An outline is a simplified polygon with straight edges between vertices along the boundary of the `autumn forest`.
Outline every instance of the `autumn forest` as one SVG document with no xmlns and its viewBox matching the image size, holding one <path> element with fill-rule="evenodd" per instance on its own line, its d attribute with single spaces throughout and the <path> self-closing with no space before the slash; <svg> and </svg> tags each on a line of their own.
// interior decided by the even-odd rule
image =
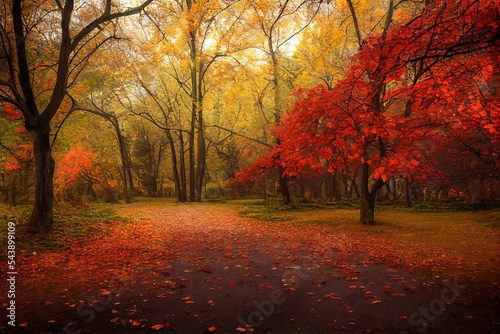
<svg viewBox="0 0 500 334">
<path fill-rule="evenodd" d="M 251 332 L 282 333 L 422 333 L 430 324 L 441 334 L 450 325 L 456 333 L 493 332 L 499 323 L 492 311 L 498 303 L 498 246 L 500 211 L 500 2 L 496 0 L 62 0 L 5 0 L 0 7 L 0 198 L 3 273 L 16 272 L 14 262 L 26 276 L 18 277 L 18 329 L 35 333 L 100 333 L 160 331 L 171 333 Z M 60 268 L 69 266 L 58 274 L 68 287 L 63 296 L 54 294 L 57 279 L 48 277 L 46 290 L 28 291 L 47 268 Z M 143 309 L 130 311 L 135 300 L 152 302 L 151 310 L 164 310 L 163 298 L 173 298 L 170 318 Z M 391 324 L 371 307 L 386 308 L 401 324 Z M 57 311 L 49 313 L 32 304 L 36 294 Z M 251 299 L 241 309 L 222 295 Z M 417 313 L 419 295 L 433 314 Z M 297 310 L 297 303 L 321 310 L 314 313 Z M 332 323 L 319 325 L 320 314 L 329 314 Z M 468 298 L 455 277 L 468 281 Z M 333 302 L 339 310 L 317 306 L 319 302 Z M 454 309 L 463 296 L 467 311 Z M 215 291 L 215 295 L 198 306 L 198 300 Z M 249 285 L 258 291 L 252 304 Z M 348 285 L 339 288 L 331 276 Z M 449 288 L 453 298 L 443 298 Z M 77 284 L 71 280 L 78 271 Z"/>
</svg>

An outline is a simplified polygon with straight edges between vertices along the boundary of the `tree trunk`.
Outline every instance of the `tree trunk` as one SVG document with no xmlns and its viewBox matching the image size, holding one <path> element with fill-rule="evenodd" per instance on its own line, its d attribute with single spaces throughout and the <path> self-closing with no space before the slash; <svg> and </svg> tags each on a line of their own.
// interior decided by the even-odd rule
<svg viewBox="0 0 500 334">
<path fill-rule="evenodd" d="M 334 197 L 336 202 L 341 202 L 342 198 L 341 182 L 339 182 L 340 175 L 339 175 L 338 171 L 335 171 L 332 176 L 332 181 L 333 191 Z"/>
<path fill-rule="evenodd" d="M 411 192 L 411 188 L 410 181 L 406 179 L 405 180 L 405 194 L 406 206 L 409 208 L 413 207 L 412 206 Z"/>
<path fill-rule="evenodd" d="M 170 130 L 166 130 L 167 137 L 168 139 L 171 152 L 172 169 L 175 187 L 175 191 L 178 203 L 179 202 L 183 202 L 183 194 L 182 194 L 180 178 L 178 171 L 177 164 L 177 160 L 175 148 L 173 138 L 171 134 Z"/>
<path fill-rule="evenodd" d="M 128 182 L 128 187 L 130 196 L 134 196 L 135 190 L 132 173 L 132 167 L 131 169 L 132 163 L 131 158 L 129 153 L 127 153 L 126 148 L 127 147 L 124 147 L 127 159 L 127 164 L 126 166 L 129 183 Z"/>
<path fill-rule="evenodd" d="M 360 196 L 360 222 L 363 224 L 375 224 L 374 214 L 375 198 L 376 192 L 370 192 L 369 187 L 369 166 L 367 163 L 363 163 L 362 168 Z"/>
<path fill-rule="evenodd" d="M 118 138 L 118 142 L 119 146 L 123 172 L 123 188 L 125 200 L 126 203 L 131 203 L 130 195 L 129 191 L 128 182 L 128 173 L 127 169 L 128 160 L 125 145 L 121 131 L 119 127 L 118 120 L 114 117 L 110 119 L 115 129 Z"/>
<path fill-rule="evenodd" d="M 201 90 L 201 77 L 198 81 L 199 87 L 198 86 L 197 110 L 198 117 L 197 121 L 198 123 L 197 146 L 197 159 L 196 182 L 195 201 L 200 202 L 202 193 L 203 185 L 203 181 L 205 173 L 206 154 L 205 139 L 204 135 L 203 114 L 203 108 Z"/>
<path fill-rule="evenodd" d="M 203 184 L 203 180 L 205 172 L 205 158 L 206 154 L 205 149 L 205 140 L 203 132 L 203 129 L 200 129 L 198 133 L 197 144 L 197 163 L 196 178 L 196 182 L 195 201 L 200 202 L 202 193 Z"/>
<path fill-rule="evenodd" d="M 53 177 L 55 166 L 55 162 L 51 155 L 50 136 L 50 132 L 48 129 L 44 131 L 34 130 L 30 131 L 34 139 L 34 162 L 35 184 L 35 201 L 32 213 L 28 223 L 28 232 L 46 232 L 52 230 L 53 226 L 53 203 L 54 199 L 53 186 Z"/>
<path fill-rule="evenodd" d="M 371 225 L 375 224 L 374 214 L 375 206 L 375 196 L 368 191 L 363 187 L 361 191 L 360 202 L 360 223 L 365 224 Z"/>
<path fill-rule="evenodd" d="M 184 140 L 183 136 L 182 131 L 179 130 L 179 152 L 180 174 L 180 183 L 181 187 L 182 199 L 183 202 L 187 201 L 187 186 L 186 173 L 186 169 L 184 151 Z"/>
<path fill-rule="evenodd" d="M 288 183 L 286 179 L 282 176 L 283 170 L 281 166 L 279 169 L 279 185 L 280 189 L 283 199 L 283 204 L 286 205 L 290 204 L 291 200 L 291 197 L 290 192 L 288 187 Z"/>
</svg>

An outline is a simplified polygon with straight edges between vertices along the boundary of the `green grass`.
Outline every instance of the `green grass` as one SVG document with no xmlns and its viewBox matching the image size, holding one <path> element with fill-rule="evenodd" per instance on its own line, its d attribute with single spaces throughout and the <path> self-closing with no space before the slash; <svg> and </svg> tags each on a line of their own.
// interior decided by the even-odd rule
<svg viewBox="0 0 500 334">
<path fill-rule="evenodd" d="M 10 208 L 0 204 L 0 227 L 3 231 L 7 231 L 7 224 L 10 220 L 16 223 L 16 250 L 18 254 L 32 254 L 35 252 L 38 254 L 52 250 L 61 250 L 71 243 L 82 241 L 85 237 L 97 233 L 105 233 L 106 226 L 119 222 L 126 222 L 125 218 L 114 212 L 112 205 L 103 203 L 95 203 L 86 207 L 78 208 L 64 205 L 56 206 L 54 210 L 54 224 L 52 232 L 36 234 L 27 233 L 27 223 L 32 207 L 33 206 L 18 206 Z M 6 252 L 5 242 L 7 233 L 1 233 L 1 243 L 2 247 L 0 251 L 2 254 Z"/>
</svg>

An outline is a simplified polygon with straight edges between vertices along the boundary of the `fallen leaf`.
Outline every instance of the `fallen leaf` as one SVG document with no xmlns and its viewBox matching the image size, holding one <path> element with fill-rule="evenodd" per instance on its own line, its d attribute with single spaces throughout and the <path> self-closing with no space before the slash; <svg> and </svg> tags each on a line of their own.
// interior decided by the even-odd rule
<svg viewBox="0 0 500 334">
<path fill-rule="evenodd" d="M 165 325 L 163 324 L 157 324 L 150 327 L 155 330 L 160 330 L 160 329 L 165 327 Z"/>
<path fill-rule="evenodd" d="M 139 321 L 135 320 L 129 319 L 129 321 L 132 325 L 133 326 L 137 327 L 141 325 L 141 323 Z"/>
</svg>

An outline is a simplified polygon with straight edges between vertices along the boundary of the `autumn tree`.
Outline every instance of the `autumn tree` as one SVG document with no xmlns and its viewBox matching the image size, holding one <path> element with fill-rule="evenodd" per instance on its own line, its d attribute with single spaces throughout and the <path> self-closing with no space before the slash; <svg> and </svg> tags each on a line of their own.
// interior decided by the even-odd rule
<svg viewBox="0 0 500 334">
<path fill-rule="evenodd" d="M 59 111 L 68 90 L 102 44 L 117 37 L 113 27 L 117 18 L 139 14 L 153 0 L 147 0 L 139 6 L 122 10 L 121 4 L 107 0 L 99 4 L 91 3 L 75 4 L 74 0 L 63 1 L 24 2 L 20 0 L 6 1 L 2 9 L 3 20 L 0 25 L 1 41 L 1 84 L 0 100 L 13 104 L 22 112 L 27 131 L 32 135 L 34 144 L 35 194 L 35 204 L 28 224 L 29 230 L 33 232 L 51 230 L 53 223 L 53 176 L 55 165 L 51 152 L 50 138 L 52 120 Z M 41 76 L 47 76 L 46 80 L 53 83 L 42 87 L 38 86 Z"/>
<path fill-rule="evenodd" d="M 151 25 L 143 30 L 157 42 L 156 50 L 144 50 L 144 57 L 138 62 L 152 64 L 154 59 L 154 66 L 161 72 L 163 77 L 168 76 L 168 81 L 176 83 L 178 87 L 167 87 L 171 97 L 182 95 L 180 99 L 175 98 L 164 102 L 178 104 L 168 106 L 173 110 L 182 110 L 182 120 L 177 119 L 184 125 L 183 132 L 169 132 L 172 136 L 182 140 L 187 150 L 187 169 L 188 197 L 190 201 L 200 201 L 206 173 L 206 162 L 207 148 L 205 123 L 206 109 L 204 105 L 207 94 L 212 86 L 211 82 L 217 80 L 212 70 L 215 63 L 221 58 L 231 54 L 233 31 L 238 19 L 238 1 L 225 1 L 221 0 L 207 1 L 194 1 L 190 0 L 165 3 L 148 13 Z M 169 99 L 164 95 L 167 91 L 163 88 L 163 96 L 154 96 L 155 92 L 151 83 L 157 80 L 153 77 L 150 82 L 141 79 L 139 85 L 149 93 L 151 100 L 156 100 L 155 105 L 163 99 Z M 157 111 L 161 114 L 166 109 Z M 148 110 L 154 113 L 153 107 Z M 183 173 L 179 172 L 180 180 Z M 159 118 L 152 114 L 152 118 Z"/>
<path fill-rule="evenodd" d="M 377 191 L 384 185 L 387 179 L 396 175 L 408 179 L 422 177 L 438 172 L 431 158 L 418 150 L 418 144 L 430 140 L 438 144 L 444 141 L 442 130 L 446 124 L 461 123 L 462 118 L 455 112 L 465 108 L 456 105 L 454 95 L 462 89 L 462 85 L 450 85 L 455 75 L 452 64 L 461 62 L 464 56 L 477 60 L 482 59 L 484 53 L 498 54 L 499 25 L 494 3 L 473 1 L 458 4 L 446 1 L 438 1 L 427 6 L 406 24 L 396 25 L 389 29 L 390 19 L 381 34 L 371 35 L 364 40 L 361 49 L 355 56 L 345 77 L 330 90 L 321 85 L 297 93 L 297 102 L 277 130 L 277 134 L 282 140 L 281 146 L 267 159 L 269 165 L 274 160 L 284 167 L 284 174 L 290 176 L 297 175 L 326 166 L 330 171 L 339 170 L 346 171 L 346 164 L 357 164 L 361 170 L 360 201 L 360 222 L 368 224 L 374 223 L 374 208 Z M 491 116 L 481 127 L 493 135 L 498 116 L 495 105 L 482 105 L 472 98 L 467 101 L 480 118 L 482 114 Z M 415 65 L 425 67 L 417 80 L 411 80 Z M 412 112 L 408 113 L 407 100 L 411 101 Z M 481 67 L 487 72 L 492 70 L 492 65 Z"/>
</svg>

